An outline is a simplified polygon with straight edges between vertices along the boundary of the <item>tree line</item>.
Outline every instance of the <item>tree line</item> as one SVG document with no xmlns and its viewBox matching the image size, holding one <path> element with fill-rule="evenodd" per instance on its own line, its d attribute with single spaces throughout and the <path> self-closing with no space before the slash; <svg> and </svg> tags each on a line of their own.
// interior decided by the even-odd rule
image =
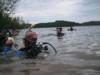
<svg viewBox="0 0 100 75">
<path fill-rule="evenodd" d="M 14 14 L 14 11 L 15 11 L 18 2 L 21 0 L 0 0 L 0 30 L 3 30 L 3 29 L 18 29 L 18 28 L 22 28 L 24 25 L 25 24 L 26 27 L 26 25 L 23 20 L 20 18 L 19 17 L 12 17 L 12 15 Z M 22 25 L 23 25 L 23 26 Z M 22 27 L 21 26 L 22 26 Z"/>
<path fill-rule="evenodd" d="M 39 23 L 35 25 L 35 28 L 41 28 L 54 27 L 64 27 L 77 26 L 100 26 L 100 21 L 92 21 L 81 23 L 80 23 L 69 21 L 57 20 L 59 21 L 45 23 Z"/>
<path fill-rule="evenodd" d="M 14 29 L 25 28 L 29 28 L 27 27 L 31 26 L 31 24 L 25 23 L 21 18 L 17 17 L 12 17 L 11 14 L 12 16 L 17 6 L 17 3 L 21 0 L 0 0 L 0 30 L 5 29 Z M 60 27 L 75 26 L 80 26 L 95 25 L 100 25 L 100 21 L 93 21 L 81 23 L 71 22 L 73 21 L 69 21 L 57 20 L 59 21 L 45 23 L 41 23 L 35 24 L 35 28 L 51 27 Z"/>
<path fill-rule="evenodd" d="M 69 21 L 57 20 L 59 21 L 45 23 L 39 23 L 35 25 L 35 28 L 39 28 L 50 27 L 65 27 L 72 26 L 81 25 L 78 23 Z"/>
</svg>

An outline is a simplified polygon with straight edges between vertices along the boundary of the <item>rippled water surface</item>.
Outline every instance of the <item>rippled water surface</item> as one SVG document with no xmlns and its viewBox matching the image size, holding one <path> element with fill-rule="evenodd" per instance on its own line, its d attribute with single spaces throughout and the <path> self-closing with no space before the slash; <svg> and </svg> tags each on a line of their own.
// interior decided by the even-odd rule
<svg viewBox="0 0 100 75">
<path fill-rule="evenodd" d="M 100 75 L 100 26 L 89 26 L 84 27 L 75 27 L 76 30 L 74 31 L 68 31 L 68 28 L 63 28 L 63 31 L 65 34 L 66 35 L 61 38 L 63 39 L 59 39 L 57 38 L 55 28 L 45 28 L 33 29 L 33 31 L 36 31 L 38 35 L 38 42 L 48 42 L 52 44 L 57 49 L 58 53 L 56 56 L 54 55 L 46 57 L 46 59 L 38 61 L 39 64 L 37 65 L 41 68 L 40 69 L 37 74 L 37 72 L 32 71 L 30 75 L 34 74 L 35 72 L 35 75 L 53 75 Z M 21 31 L 17 37 L 16 38 L 17 42 L 21 47 L 22 45 L 22 39 L 24 36 L 26 30 L 21 30 Z"/>
</svg>

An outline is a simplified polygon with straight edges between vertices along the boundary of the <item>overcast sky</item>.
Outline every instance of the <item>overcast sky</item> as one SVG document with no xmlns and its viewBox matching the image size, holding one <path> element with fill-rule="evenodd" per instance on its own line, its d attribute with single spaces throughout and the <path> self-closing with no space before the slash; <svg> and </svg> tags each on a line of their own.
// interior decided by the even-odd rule
<svg viewBox="0 0 100 75">
<path fill-rule="evenodd" d="M 17 8 L 15 14 L 15 16 L 18 16 L 23 18 L 26 22 L 33 23 L 48 22 L 52 22 L 58 20 L 72 21 L 79 22 L 83 22 L 88 21 L 99 20 L 100 22 L 100 0 L 22 0 L 18 3 Z"/>
</svg>

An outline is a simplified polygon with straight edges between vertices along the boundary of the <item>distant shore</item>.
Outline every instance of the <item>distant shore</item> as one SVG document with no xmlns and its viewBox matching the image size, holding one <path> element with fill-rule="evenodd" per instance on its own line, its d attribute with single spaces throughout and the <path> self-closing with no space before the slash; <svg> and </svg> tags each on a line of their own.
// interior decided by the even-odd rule
<svg viewBox="0 0 100 75">
<path fill-rule="evenodd" d="M 68 21 L 59 21 L 61 20 L 58 21 L 45 23 L 41 23 L 35 24 L 35 27 L 33 28 L 42 28 L 55 27 L 65 27 L 78 26 L 100 26 L 100 21 L 92 21 L 81 23 L 74 22 Z"/>
</svg>

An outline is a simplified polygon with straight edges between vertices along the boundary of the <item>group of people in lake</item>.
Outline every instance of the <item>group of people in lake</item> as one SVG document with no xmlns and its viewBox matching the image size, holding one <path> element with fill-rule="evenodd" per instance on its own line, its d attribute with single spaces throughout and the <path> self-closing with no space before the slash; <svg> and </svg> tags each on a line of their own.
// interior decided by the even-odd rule
<svg viewBox="0 0 100 75">
<path fill-rule="evenodd" d="M 37 45 L 37 39 L 38 37 L 36 32 L 33 32 L 30 28 L 25 34 L 25 38 L 24 36 L 23 41 L 24 47 L 19 49 L 18 51 L 22 51 L 25 52 L 27 58 L 35 58 L 41 51 L 40 47 Z M 13 50 L 12 47 L 13 46 L 17 45 L 16 44 L 16 43 L 12 35 L 9 34 L 11 33 L 6 32 L 6 34 L 3 33 L 5 32 L 0 31 L 0 52 L 6 55 L 8 52 Z"/>
<path fill-rule="evenodd" d="M 58 38 L 64 36 L 63 29 L 62 27 L 57 27 L 56 30 L 57 32 L 57 36 Z M 75 30 L 75 28 L 74 30 L 72 25 L 70 25 L 70 29 L 69 27 L 68 31 L 72 31 Z"/>
<path fill-rule="evenodd" d="M 37 33 L 32 31 L 30 27 L 28 30 L 28 31 L 25 32 L 25 38 L 24 36 L 23 41 L 24 47 L 19 49 L 18 51 L 22 51 L 25 52 L 27 58 L 36 58 L 41 52 L 41 46 L 38 46 L 37 43 L 38 36 Z M 12 46 L 16 46 L 17 45 L 13 37 L 13 35 L 8 29 L 6 32 L 2 31 L 0 31 L 0 52 L 4 53 L 5 54 L 10 51 L 12 50 Z M 57 34 L 58 37 L 62 37 L 64 35 L 62 27 L 58 27 L 56 28 Z"/>
</svg>

